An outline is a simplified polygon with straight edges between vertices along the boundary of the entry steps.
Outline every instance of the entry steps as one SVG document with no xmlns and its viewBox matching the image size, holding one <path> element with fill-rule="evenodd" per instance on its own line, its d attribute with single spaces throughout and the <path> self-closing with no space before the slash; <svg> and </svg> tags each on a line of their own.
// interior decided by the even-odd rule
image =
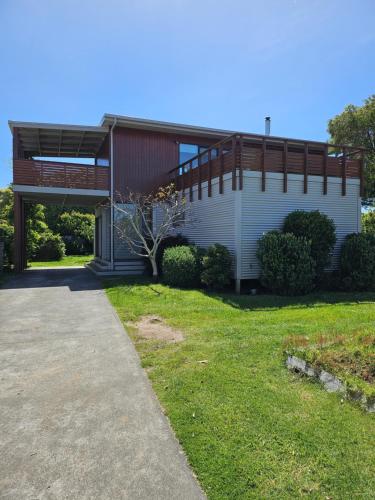
<svg viewBox="0 0 375 500">
<path fill-rule="evenodd" d="M 143 260 L 139 259 L 131 259 L 120 261 L 114 262 L 114 269 L 111 268 L 110 262 L 103 261 L 95 259 L 85 266 L 98 276 L 135 275 L 140 275 L 144 274 L 145 270 L 145 264 Z"/>
</svg>

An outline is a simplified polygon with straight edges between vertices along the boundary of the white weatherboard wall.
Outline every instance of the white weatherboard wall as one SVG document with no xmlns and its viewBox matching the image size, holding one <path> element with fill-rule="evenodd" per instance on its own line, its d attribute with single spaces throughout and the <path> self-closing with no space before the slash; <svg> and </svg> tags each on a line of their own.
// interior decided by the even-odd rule
<svg viewBox="0 0 375 500">
<path fill-rule="evenodd" d="M 102 250 L 102 254 L 101 259 L 108 261 L 110 260 L 110 211 L 109 207 L 97 207 L 95 211 L 95 216 L 97 217 L 101 216 L 101 230 Z"/>
<path fill-rule="evenodd" d="M 212 184 L 212 196 L 208 198 L 207 182 L 202 183 L 202 199 L 198 201 L 198 193 L 197 186 L 193 186 L 193 200 L 192 205 L 193 223 L 184 225 L 179 232 L 188 238 L 192 242 L 196 243 L 200 247 L 206 248 L 214 243 L 219 243 L 226 246 L 234 257 L 236 253 L 235 224 L 235 197 L 236 191 L 232 190 L 231 174 L 224 176 L 224 190 L 223 194 L 219 194 L 219 185 L 218 178 L 213 179 Z M 189 195 L 186 191 L 187 200 L 189 201 Z"/>
<path fill-rule="evenodd" d="M 114 257 L 116 261 L 119 261 L 135 259 L 139 259 L 139 257 L 133 253 L 131 251 L 127 243 L 120 236 L 118 231 L 115 227 L 114 236 Z M 120 221 L 126 216 L 123 213 L 115 208 L 114 213 L 115 222 L 115 226 L 118 224 L 120 225 Z M 130 210 L 131 206 L 130 204 L 117 204 L 116 206 L 122 209 Z"/>
<path fill-rule="evenodd" d="M 361 202 L 359 180 L 347 178 L 347 196 L 341 196 L 341 178 L 328 177 L 328 194 L 323 196 L 323 178 L 319 176 L 308 176 L 308 193 L 303 194 L 303 175 L 288 174 L 288 191 L 283 193 L 283 174 L 275 173 L 267 173 L 265 193 L 261 191 L 261 172 L 244 171 L 243 176 L 243 190 L 232 191 L 231 173 L 224 176 L 224 194 L 219 194 L 218 178 L 212 180 L 212 198 L 208 197 L 206 182 L 202 184 L 202 199 L 198 200 L 197 185 L 193 190 L 194 195 L 192 205 L 195 222 L 181 228 L 179 232 L 198 245 L 206 248 L 214 243 L 221 243 L 229 249 L 234 258 L 234 277 L 238 279 L 249 279 L 258 278 L 260 270 L 256 256 L 257 243 L 263 234 L 271 230 L 280 229 L 287 214 L 295 210 L 320 210 L 335 221 L 337 241 L 335 248 L 332 265 L 336 267 L 341 244 L 347 234 L 360 231 Z"/>
<path fill-rule="evenodd" d="M 283 174 L 273 173 L 267 173 L 266 188 L 265 192 L 261 192 L 261 174 L 257 172 L 244 172 L 243 189 L 241 200 L 241 279 L 255 278 L 259 277 L 259 266 L 256 256 L 257 242 L 263 234 L 274 229 L 280 229 L 287 214 L 297 209 L 306 210 L 318 210 L 332 218 L 336 226 L 337 241 L 334 252 L 332 265 L 336 267 L 341 244 L 347 234 L 360 231 L 360 220 L 361 208 L 359 179 L 347 179 L 347 195 L 342 197 L 342 190 L 341 178 L 329 177 L 327 195 L 323 195 L 323 178 L 319 176 L 308 176 L 308 193 L 303 194 L 303 175 L 293 174 L 288 174 L 288 189 L 286 193 L 283 192 Z"/>
</svg>

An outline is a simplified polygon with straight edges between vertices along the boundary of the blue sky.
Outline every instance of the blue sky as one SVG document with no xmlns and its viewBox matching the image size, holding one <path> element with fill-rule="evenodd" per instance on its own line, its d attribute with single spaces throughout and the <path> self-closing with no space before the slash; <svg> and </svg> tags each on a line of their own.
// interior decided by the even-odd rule
<svg viewBox="0 0 375 500">
<path fill-rule="evenodd" d="M 349 103 L 358 104 L 375 91 L 375 0 L 233 0 L 229 2 L 203 0 L 0 0 L 0 187 L 11 181 L 11 138 L 7 119 L 32 121 L 97 125 L 104 112 L 259 133 L 264 131 L 264 116 L 272 116 L 272 134 L 306 139 L 325 140 L 328 119 L 338 113 Z"/>
</svg>

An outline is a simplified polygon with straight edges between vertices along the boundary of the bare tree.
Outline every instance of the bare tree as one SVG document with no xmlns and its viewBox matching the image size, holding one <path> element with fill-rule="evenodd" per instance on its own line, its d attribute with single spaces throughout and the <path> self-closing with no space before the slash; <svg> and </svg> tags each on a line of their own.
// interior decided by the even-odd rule
<svg viewBox="0 0 375 500">
<path fill-rule="evenodd" d="M 154 279 L 158 279 L 159 273 L 156 257 L 158 249 L 162 241 L 173 233 L 180 225 L 192 222 L 192 214 L 191 205 L 176 189 L 173 183 L 165 187 L 162 187 L 156 192 L 148 195 L 130 192 L 125 199 L 121 199 L 121 204 L 114 203 L 115 221 L 114 225 L 118 235 L 127 245 L 132 253 L 138 256 L 148 258 L 151 264 Z"/>
</svg>

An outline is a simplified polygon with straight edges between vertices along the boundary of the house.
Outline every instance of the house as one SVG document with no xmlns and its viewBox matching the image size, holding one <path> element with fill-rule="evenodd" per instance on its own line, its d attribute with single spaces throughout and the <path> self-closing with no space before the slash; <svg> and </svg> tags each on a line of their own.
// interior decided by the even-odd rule
<svg viewBox="0 0 375 500">
<path fill-rule="evenodd" d="M 16 122 L 9 122 L 13 137 L 13 176 L 15 199 L 15 231 L 16 269 L 21 270 L 26 267 L 23 205 L 30 201 L 49 203 L 83 205 L 96 206 L 95 242 L 95 258 L 91 268 L 99 273 L 135 274 L 143 272 L 143 262 L 131 254 L 114 230 L 115 212 L 108 201 L 116 202 L 130 190 L 134 192 L 148 192 L 173 180 L 192 203 L 197 223 L 180 229 L 192 241 L 204 247 L 216 242 L 226 245 L 234 257 L 233 275 L 239 288 L 241 280 L 259 277 L 259 270 L 256 255 L 257 240 L 263 233 L 280 227 L 286 214 L 295 209 L 319 209 L 333 219 L 336 225 L 338 239 L 335 251 L 335 257 L 346 234 L 360 231 L 361 198 L 364 162 L 363 150 L 340 145 L 333 147 L 321 142 L 244 133 L 105 114 L 99 126 L 85 126 Z M 91 159 L 93 164 L 77 163 L 81 158 Z"/>
</svg>

